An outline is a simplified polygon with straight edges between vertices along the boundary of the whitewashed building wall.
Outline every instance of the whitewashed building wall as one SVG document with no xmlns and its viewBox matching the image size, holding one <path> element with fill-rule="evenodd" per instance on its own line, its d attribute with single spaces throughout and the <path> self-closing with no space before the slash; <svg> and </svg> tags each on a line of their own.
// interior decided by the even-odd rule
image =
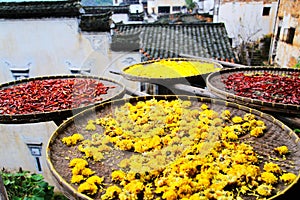
<svg viewBox="0 0 300 200">
<path fill-rule="evenodd" d="M 170 7 L 170 14 L 176 13 L 179 11 L 174 11 L 173 9 L 174 7 L 178 7 L 185 6 L 186 4 L 185 0 L 180 0 L 176 1 L 170 0 L 149 0 L 147 1 L 148 7 L 148 13 L 151 14 L 152 14 L 154 10 L 154 14 L 159 14 L 158 10 L 160 6 L 161 7 Z"/>
<path fill-rule="evenodd" d="M 233 45 L 234 47 L 242 43 L 242 41 L 247 42 L 255 41 L 261 38 L 265 35 L 272 34 L 274 30 L 274 25 L 276 17 L 278 2 L 265 3 L 262 1 L 250 1 L 246 2 L 236 1 L 230 1 L 222 2 L 221 0 L 220 4 L 216 4 L 215 7 L 214 22 L 224 22 L 229 36 L 233 39 Z M 264 16 L 263 13 L 264 8 L 270 8 L 269 14 Z"/>
<path fill-rule="evenodd" d="M 119 78 L 107 72 L 109 66 L 121 69 L 124 65 L 124 62 L 119 63 L 119 66 L 115 66 L 118 59 L 125 59 L 132 56 L 136 62 L 140 61 L 139 53 L 133 52 L 114 52 L 110 51 L 110 32 L 99 32 L 95 33 L 85 32 L 81 32 L 78 28 L 78 18 L 46 18 L 44 19 L 34 19 L 18 20 L 6 19 L 0 21 L 1 32 L 0 33 L 0 83 L 2 83 L 14 80 L 9 68 L 24 68 L 29 66 L 30 70 L 29 75 L 31 77 L 49 75 L 70 74 L 69 67 L 82 68 L 91 68 L 91 75 L 103 76 L 104 75 L 113 78 Z M 135 84 L 130 84 L 129 86 L 135 87 Z"/>
<path fill-rule="evenodd" d="M 120 76 L 111 74 L 110 70 L 118 71 L 127 66 L 141 61 L 139 52 L 112 52 L 110 49 L 110 32 L 79 32 L 77 18 L 43 18 L 41 19 L 2 19 L 0 22 L 0 83 L 6 83 L 14 80 L 10 68 L 21 68 L 30 67 L 29 77 L 56 75 L 60 75 L 71 74 L 70 68 L 89 68 L 92 75 L 107 77 L 118 81 L 135 90 L 139 90 L 139 83 L 128 81 Z M 1 137 L 0 148 L 0 169 L 5 168 L 11 170 L 18 170 L 20 166 L 25 170 L 38 173 L 42 173 L 47 181 L 54 184 L 51 174 L 46 164 L 45 151 L 46 145 L 50 137 L 57 127 L 53 121 L 28 124 L 0 124 L 0 133 Z M 28 144 L 36 144 L 40 145 L 42 152 L 39 160 L 41 169 L 39 170 L 34 156 L 31 155 Z"/>
</svg>

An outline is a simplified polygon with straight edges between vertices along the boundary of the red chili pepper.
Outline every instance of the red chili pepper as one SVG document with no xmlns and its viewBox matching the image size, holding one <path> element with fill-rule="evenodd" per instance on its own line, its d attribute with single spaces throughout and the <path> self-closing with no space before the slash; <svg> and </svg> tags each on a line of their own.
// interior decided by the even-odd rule
<svg viewBox="0 0 300 200">
<path fill-rule="evenodd" d="M 239 96 L 248 97 L 264 101 L 277 103 L 300 104 L 300 73 L 289 73 L 285 75 L 273 74 L 267 72 L 262 73 L 249 74 L 239 73 L 234 73 L 229 75 L 228 77 L 222 76 L 221 79 L 225 84 L 225 88 L 230 91 Z"/>
<path fill-rule="evenodd" d="M 0 114 L 26 114 L 38 112 L 46 112 L 57 110 L 76 108 L 81 106 L 85 106 L 100 100 L 102 100 L 101 95 L 106 94 L 109 89 L 116 88 L 113 86 L 106 86 L 100 81 L 95 79 L 79 78 L 71 78 L 69 79 L 57 79 L 35 80 L 0 90 Z"/>
</svg>

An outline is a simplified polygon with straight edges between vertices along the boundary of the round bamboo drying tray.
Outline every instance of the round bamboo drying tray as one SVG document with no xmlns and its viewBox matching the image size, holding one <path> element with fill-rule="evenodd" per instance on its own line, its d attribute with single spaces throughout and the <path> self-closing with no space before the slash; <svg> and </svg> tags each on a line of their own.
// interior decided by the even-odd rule
<svg viewBox="0 0 300 200">
<path fill-rule="evenodd" d="M 276 113 L 295 114 L 300 114 L 300 106 L 295 104 L 277 103 L 270 102 L 266 102 L 256 99 L 235 95 L 234 91 L 229 91 L 225 89 L 225 83 L 222 82 L 222 77 L 226 78 L 230 75 L 236 73 L 262 73 L 266 72 L 279 75 L 289 73 L 296 72 L 300 72 L 300 69 L 290 68 L 266 67 L 239 67 L 237 68 L 223 69 L 218 72 L 214 72 L 209 75 L 208 76 L 206 81 L 208 90 L 213 94 L 223 99 L 261 110 L 262 111 L 267 111 Z"/>
<path fill-rule="evenodd" d="M 281 168 L 297 175 L 297 178 L 289 186 L 279 182 L 276 186 L 277 194 L 266 199 L 274 199 L 278 197 L 283 197 L 297 182 L 299 178 L 300 166 L 300 144 L 298 136 L 288 127 L 280 121 L 269 115 L 257 110 L 241 105 L 235 103 L 222 100 L 202 97 L 188 96 L 178 96 L 169 95 L 161 96 L 146 96 L 124 99 L 105 102 L 94 107 L 86 110 L 70 118 L 60 125 L 56 131 L 51 136 L 47 145 L 46 156 L 48 166 L 53 176 L 66 194 L 75 199 L 100 199 L 100 196 L 90 197 L 77 191 L 78 185 L 70 183 L 72 173 L 68 166 L 70 159 L 83 156 L 80 152 L 76 153 L 78 147 L 67 148 L 61 141 L 62 138 L 77 133 L 83 134 L 84 138 L 91 138 L 92 133 L 84 130 L 85 126 L 89 120 L 106 116 L 112 114 L 116 108 L 118 108 L 128 102 L 134 105 L 140 101 L 150 100 L 154 98 L 158 100 L 165 100 L 169 101 L 177 99 L 187 100 L 192 103 L 192 108 L 199 108 L 204 102 L 210 108 L 218 112 L 225 110 L 230 110 L 232 117 L 236 115 L 241 116 L 247 113 L 251 113 L 258 119 L 264 121 L 267 127 L 265 134 L 261 137 L 242 137 L 241 141 L 249 142 L 262 158 L 262 163 L 272 161 L 279 164 Z M 274 147 L 285 145 L 289 148 L 290 154 L 286 156 L 286 160 L 273 161 L 274 153 Z M 96 170 L 96 174 L 101 176 L 112 168 L 104 160 L 101 164 L 95 164 L 95 162 L 89 162 L 89 166 L 92 170 Z M 248 197 L 243 199 L 256 199 Z M 261 169 L 263 164 L 260 164 Z"/>
<path fill-rule="evenodd" d="M 37 112 L 26 114 L 0 114 L 0 122 L 3 123 L 17 124 L 18 123 L 30 123 L 50 121 L 61 121 L 83 110 L 103 102 L 113 99 L 117 99 L 124 96 L 125 92 L 125 86 L 121 83 L 114 80 L 102 77 L 85 75 L 55 75 L 53 76 L 45 76 L 29 78 L 19 80 L 6 83 L 0 85 L 0 89 L 9 88 L 20 84 L 24 84 L 32 81 L 39 80 L 62 79 L 71 79 L 75 78 L 88 79 L 92 79 L 100 81 L 106 86 L 113 86 L 116 88 L 109 89 L 106 94 L 101 94 L 102 100 L 100 101 L 95 101 L 89 105 L 77 107 L 70 109 L 65 109 L 43 112 Z"/>
<path fill-rule="evenodd" d="M 215 69 L 216 68 L 223 68 L 222 65 L 216 62 L 198 59 L 188 58 L 168 58 L 170 59 L 165 59 L 148 61 L 139 63 L 129 66 L 126 67 L 122 69 L 121 75 L 125 78 L 132 81 L 146 82 L 149 83 L 162 85 L 167 86 L 165 87 L 170 86 L 170 84 L 182 83 L 187 84 L 197 85 L 201 86 L 205 86 L 205 80 L 208 74 L 211 74 L 209 73 L 198 74 L 196 75 L 190 76 L 186 76 L 170 78 L 166 78 L 163 76 L 168 76 L 165 74 L 161 74 L 161 77 L 156 77 L 154 78 L 142 76 L 138 76 L 127 73 L 126 70 L 127 70 L 135 65 L 140 64 L 144 66 L 145 67 L 147 67 L 147 65 L 162 61 L 171 61 L 182 62 L 180 61 L 189 62 L 197 62 L 205 64 L 213 64 Z M 160 74 L 159 70 L 157 73 Z"/>
</svg>

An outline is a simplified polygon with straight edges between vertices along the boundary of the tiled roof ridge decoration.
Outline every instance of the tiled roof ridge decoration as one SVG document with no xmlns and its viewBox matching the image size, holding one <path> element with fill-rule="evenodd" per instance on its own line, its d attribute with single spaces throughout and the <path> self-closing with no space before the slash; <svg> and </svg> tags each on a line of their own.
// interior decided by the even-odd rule
<svg viewBox="0 0 300 200">
<path fill-rule="evenodd" d="M 207 22 L 212 22 L 213 20 L 213 15 L 211 15 L 208 13 L 192 13 L 194 14 L 186 13 L 176 13 L 172 14 L 162 15 L 158 16 L 157 21 L 153 23 L 169 23 L 167 24 L 173 23 L 171 24 L 178 23 L 184 23 L 186 24 L 191 23 L 191 24 Z"/>
<path fill-rule="evenodd" d="M 113 13 L 128 13 L 129 11 L 129 6 L 84 6 L 82 7 L 83 11 L 82 15 L 80 17 L 80 22 L 79 26 L 82 31 L 95 32 L 105 32 L 110 31 L 110 26 L 112 22 L 111 17 Z"/>
<path fill-rule="evenodd" d="M 140 35 L 142 30 L 137 30 L 139 31 L 129 34 L 127 34 L 123 32 L 118 32 L 116 29 L 116 34 L 112 36 L 112 41 L 111 46 L 110 46 L 112 51 L 139 51 L 140 45 Z"/>
<path fill-rule="evenodd" d="M 126 5 L 122 6 L 83 6 L 83 8 L 85 12 L 85 14 L 99 14 L 103 13 L 112 12 L 115 14 L 125 14 L 129 13 L 129 5 Z"/>
<path fill-rule="evenodd" d="M 110 30 L 110 26 L 112 22 L 111 17 L 113 12 L 109 11 L 105 13 L 91 14 L 85 14 L 81 15 L 79 26 L 82 31 L 90 31 L 101 32 L 105 32 Z"/>
<path fill-rule="evenodd" d="M 201 25 L 205 26 L 209 25 L 216 26 L 222 26 L 226 27 L 225 26 L 223 22 L 204 22 L 200 24 L 195 23 L 197 24 L 190 23 L 174 24 L 157 23 L 140 23 L 124 24 L 119 24 L 117 28 L 116 26 L 117 29 L 121 27 L 122 26 L 136 27 L 139 26 L 145 27 L 150 26 L 201 26 Z"/>
<path fill-rule="evenodd" d="M 130 21 L 143 21 L 144 19 L 144 15 L 146 15 L 142 12 L 140 13 L 128 13 L 129 22 Z"/>
<path fill-rule="evenodd" d="M 54 17 L 76 17 L 80 15 L 80 11 L 79 11 L 81 7 L 80 2 L 76 0 L 68 0 L 62 1 L 64 0 L 60 1 L 35 1 L 13 2 L 0 2 L 0 18 L 10 18 L 14 19 L 25 18 L 33 18 Z"/>
<path fill-rule="evenodd" d="M 111 45 L 115 45 L 113 51 L 118 51 L 114 42 L 118 42 L 119 46 L 122 46 L 122 52 L 128 41 L 123 40 L 124 44 L 120 44 L 120 38 L 126 35 L 133 35 L 139 32 L 139 41 L 140 45 L 138 49 L 141 52 L 143 61 L 160 59 L 178 57 L 182 54 L 215 59 L 223 61 L 234 62 L 234 63 L 238 61 L 231 46 L 224 23 L 210 23 L 192 24 L 187 24 L 123 24 L 117 25 L 114 31 L 115 35 L 112 39 Z M 127 46 L 131 48 L 131 46 L 127 44 Z"/>
</svg>

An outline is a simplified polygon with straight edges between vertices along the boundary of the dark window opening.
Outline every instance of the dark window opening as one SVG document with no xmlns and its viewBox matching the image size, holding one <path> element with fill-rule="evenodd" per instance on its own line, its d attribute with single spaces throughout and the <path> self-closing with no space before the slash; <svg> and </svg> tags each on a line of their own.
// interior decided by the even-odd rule
<svg viewBox="0 0 300 200">
<path fill-rule="evenodd" d="M 232 47 L 233 42 L 233 38 L 229 38 L 229 42 Z"/>
<path fill-rule="evenodd" d="M 170 6 L 161 6 L 159 7 L 158 8 L 158 13 L 170 13 Z"/>
<path fill-rule="evenodd" d="M 158 91 L 158 86 L 154 84 L 146 83 L 141 83 L 140 88 L 141 92 L 147 93 L 148 94 L 155 95 L 159 94 Z"/>
<path fill-rule="evenodd" d="M 181 7 L 179 6 L 173 6 L 172 9 L 173 12 L 176 12 L 181 11 Z"/>
<path fill-rule="evenodd" d="M 91 73 L 91 69 L 87 68 L 83 69 L 77 68 L 71 68 L 69 69 L 72 74 L 87 74 Z"/>
<path fill-rule="evenodd" d="M 42 172 L 42 169 L 39 157 L 35 157 L 36 161 L 37 167 L 38 172 Z"/>
<path fill-rule="evenodd" d="M 29 68 L 10 68 L 10 70 L 12 74 L 15 79 L 15 80 L 19 80 L 25 78 L 29 78 Z"/>
<path fill-rule="evenodd" d="M 262 15 L 265 16 L 269 16 L 270 14 L 271 7 L 265 7 L 264 6 Z"/>
<path fill-rule="evenodd" d="M 141 92 L 145 92 L 146 90 L 146 84 L 142 82 L 141 81 L 140 88 Z"/>
<path fill-rule="evenodd" d="M 293 41 L 295 33 L 295 28 L 292 28 L 292 27 L 288 29 L 286 40 L 286 43 L 291 44 L 293 44 Z"/>
<path fill-rule="evenodd" d="M 36 168 L 39 173 L 42 172 L 42 166 L 40 158 L 42 155 L 42 143 L 38 144 L 27 144 L 28 147 L 32 156 L 33 156 L 35 160 L 35 164 Z"/>
<path fill-rule="evenodd" d="M 280 38 L 281 27 L 279 25 L 278 27 L 276 37 L 275 39 L 278 41 Z"/>
<path fill-rule="evenodd" d="M 127 5 L 135 4 L 139 4 L 139 0 L 126 0 L 123 2 Z"/>
</svg>

